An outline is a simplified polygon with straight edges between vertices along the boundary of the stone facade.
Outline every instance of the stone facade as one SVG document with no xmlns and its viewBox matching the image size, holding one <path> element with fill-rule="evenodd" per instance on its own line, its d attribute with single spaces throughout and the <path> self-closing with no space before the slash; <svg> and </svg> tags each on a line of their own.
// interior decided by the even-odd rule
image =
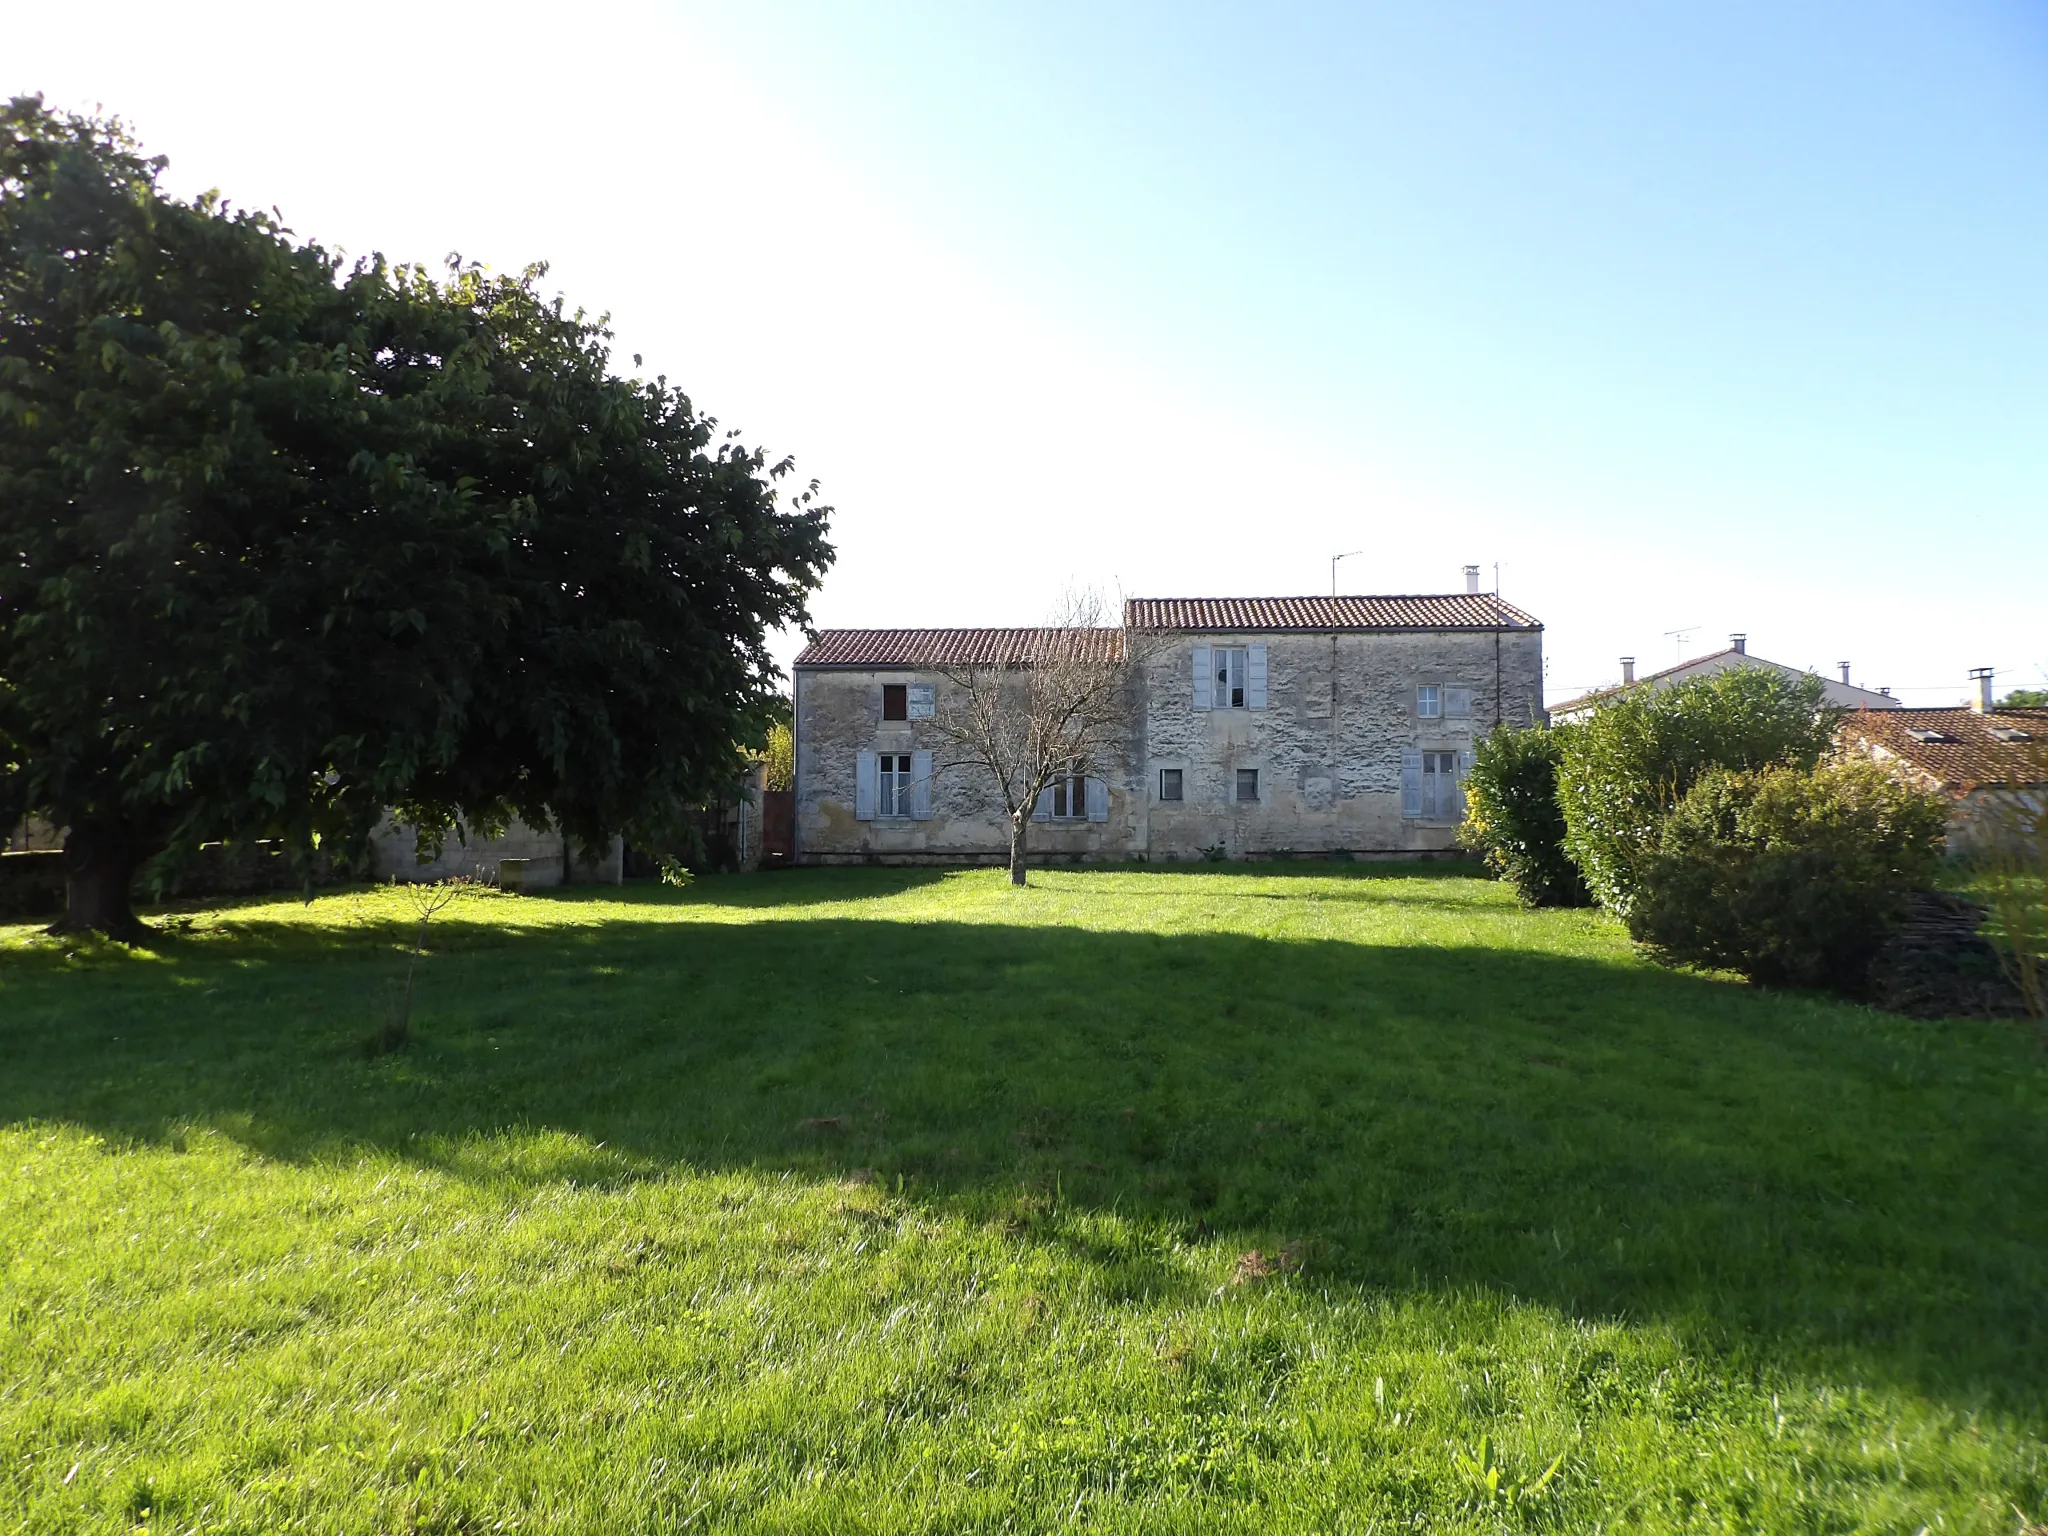
<svg viewBox="0 0 2048 1536">
<path fill-rule="evenodd" d="M 1091 764 L 1092 786 L 1071 805 L 1041 805 L 1029 839 L 1033 861 L 1318 855 L 1411 856 L 1453 851 L 1463 804 L 1457 786 L 1476 740 L 1495 724 L 1542 720 L 1541 625 L 1503 604 L 1506 621 L 1391 626 L 1127 628 L 1134 666 L 1128 733 L 1115 761 Z M 947 762 L 947 747 L 926 718 L 884 719 L 885 687 L 930 687 L 931 708 L 943 712 L 954 693 L 942 671 L 949 650 L 990 631 L 835 631 L 821 635 L 794 667 L 796 724 L 796 855 L 798 862 L 999 862 L 1007 858 L 1007 823 L 985 770 Z M 900 815 L 860 801 L 864 761 L 909 770 L 909 795 Z M 1219 668 L 1239 667 L 1245 688 L 1198 680 Z M 1238 605 L 1255 621 L 1274 603 L 1312 600 L 1264 600 Z M 1450 599 L 1312 601 L 1447 603 Z"/>
</svg>

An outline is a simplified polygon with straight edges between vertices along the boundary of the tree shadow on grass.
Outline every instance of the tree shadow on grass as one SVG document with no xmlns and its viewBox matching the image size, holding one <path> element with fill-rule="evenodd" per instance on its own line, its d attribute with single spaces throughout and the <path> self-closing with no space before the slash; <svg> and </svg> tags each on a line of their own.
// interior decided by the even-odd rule
<svg viewBox="0 0 2048 1536">
<path fill-rule="evenodd" d="M 1669 1321 L 1704 1348 L 2022 1406 L 2038 1415 L 2048 1367 L 2048 1212 L 2037 1195 L 2048 1156 L 2048 1073 L 2015 1033 L 1983 1025 L 1911 1026 L 1842 1005 L 1540 951 L 833 917 L 754 923 L 621 920 L 516 928 L 484 917 L 437 921 L 409 1050 L 367 1062 L 354 1047 L 393 969 L 390 945 L 326 946 L 261 932 L 89 975 L 11 956 L 0 999 L 0 1124 L 64 1122 L 143 1142 L 214 1124 L 268 1158 L 305 1161 L 376 1149 L 475 1180 L 606 1182 L 693 1169 L 875 1175 L 938 1208 L 1029 1225 L 1052 1206 L 1105 1210 L 1250 1246 L 1301 1242 L 1326 1282 L 1389 1292 L 1490 1289 L 1581 1316 Z M 534 1131 L 561 1132 L 538 1161 L 506 1151 Z"/>
</svg>

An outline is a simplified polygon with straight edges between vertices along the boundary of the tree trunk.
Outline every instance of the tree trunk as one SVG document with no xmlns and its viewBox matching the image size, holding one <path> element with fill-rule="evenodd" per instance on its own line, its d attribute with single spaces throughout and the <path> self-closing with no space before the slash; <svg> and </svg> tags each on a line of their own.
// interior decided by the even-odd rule
<svg viewBox="0 0 2048 1536">
<path fill-rule="evenodd" d="M 132 828 L 119 825 L 73 826 L 67 831 L 63 852 L 67 891 L 65 916 L 48 930 L 51 934 L 96 931 L 123 942 L 137 943 L 150 933 L 133 912 L 131 887 L 143 854 Z"/>
<path fill-rule="evenodd" d="M 1029 811 L 1027 807 L 1013 814 L 1010 845 L 1010 881 L 1013 886 L 1023 886 L 1027 884 L 1026 873 L 1026 842 L 1029 823 Z"/>
</svg>

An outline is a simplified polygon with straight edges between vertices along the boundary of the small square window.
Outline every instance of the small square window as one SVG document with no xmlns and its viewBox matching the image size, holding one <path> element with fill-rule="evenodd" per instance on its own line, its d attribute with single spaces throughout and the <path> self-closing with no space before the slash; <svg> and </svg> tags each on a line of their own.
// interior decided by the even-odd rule
<svg viewBox="0 0 2048 1536">
<path fill-rule="evenodd" d="M 1245 769 L 1241 768 L 1236 771 L 1236 801 L 1254 803 L 1259 800 L 1259 771 L 1255 769 Z"/>
<path fill-rule="evenodd" d="M 1180 802 L 1183 798 L 1183 770 L 1176 768 L 1160 769 L 1159 790 L 1159 799 L 1163 802 Z"/>
<path fill-rule="evenodd" d="M 887 721 L 903 721 L 908 719 L 907 685 L 899 684 L 882 686 L 883 699 L 882 720 Z"/>
<path fill-rule="evenodd" d="M 1437 719 L 1442 717 L 1442 690 L 1439 685 L 1423 684 L 1417 687 L 1416 694 L 1418 719 Z"/>
</svg>

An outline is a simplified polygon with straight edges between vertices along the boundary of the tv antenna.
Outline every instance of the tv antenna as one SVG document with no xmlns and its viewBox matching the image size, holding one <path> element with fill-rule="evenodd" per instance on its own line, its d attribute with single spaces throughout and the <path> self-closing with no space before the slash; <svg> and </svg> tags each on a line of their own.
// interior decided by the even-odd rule
<svg viewBox="0 0 2048 1536">
<path fill-rule="evenodd" d="M 1665 638 L 1674 640 L 1674 660 L 1682 660 L 1686 637 L 1703 626 L 1695 624 L 1663 633 Z"/>
<path fill-rule="evenodd" d="M 1352 551 L 1334 555 L 1331 559 L 1331 593 L 1334 599 L 1338 594 L 1337 565 L 1343 559 L 1362 555 L 1365 551 Z"/>
</svg>

